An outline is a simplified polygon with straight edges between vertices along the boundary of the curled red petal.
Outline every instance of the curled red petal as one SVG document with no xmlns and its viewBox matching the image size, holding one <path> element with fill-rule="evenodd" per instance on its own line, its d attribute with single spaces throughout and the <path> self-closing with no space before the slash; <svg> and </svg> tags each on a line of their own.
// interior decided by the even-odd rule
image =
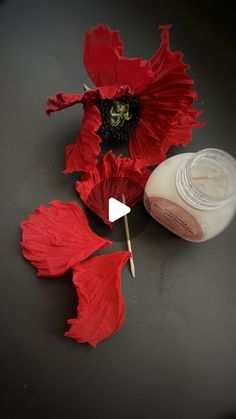
<svg viewBox="0 0 236 419">
<path fill-rule="evenodd" d="M 169 35 L 169 31 L 172 25 L 165 25 L 160 27 L 161 35 L 161 41 L 160 46 L 150 61 L 152 69 L 155 74 L 155 81 L 148 86 L 145 93 L 147 103 L 155 104 L 158 109 L 158 114 L 161 109 L 181 110 L 185 112 L 192 112 L 193 110 L 191 106 L 193 102 L 197 97 L 197 92 L 193 89 L 194 81 L 187 73 L 189 65 L 183 62 L 183 54 L 179 51 L 173 52 L 170 50 Z"/>
<path fill-rule="evenodd" d="M 128 86 L 124 84 L 124 85 L 119 86 L 115 85 L 111 86 L 103 86 L 98 88 L 93 91 L 95 96 L 94 97 L 95 101 L 97 98 L 106 99 L 114 99 L 118 98 L 127 94 L 131 94 L 131 92 Z M 92 95 L 91 91 L 90 94 L 91 95 Z M 89 93 L 90 92 L 86 93 L 89 94 Z"/>
<path fill-rule="evenodd" d="M 82 261 L 99 249 L 111 244 L 110 240 L 100 237 L 93 233 L 88 224 L 87 219 L 82 209 L 75 202 L 63 202 L 55 200 L 51 202 L 49 207 L 42 205 L 34 211 L 34 213 L 21 223 L 22 233 L 22 241 L 21 243 L 23 256 L 32 263 L 32 264 L 38 271 L 38 275 L 44 277 L 56 277 L 63 274 L 76 263 Z"/>
<path fill-rule="evenodd" d="M 152 69 L 155 73 L 157 78 L 161 78 L 167 73 L 172 72 L 181 73 L 186 71 L 190 67 L 182 61 L 183 55 L 181 51 L 172 52 L 170 49 L 169 32 L 172 25 L 161 25 L 159 27 L 161 34 L 161 41 L 160 45 L 158 49 L 153 56 L 150 61 Z"/>
<path fill-rule="evenodd" d="M 118 31 L 113 31 L 107 26 L 98 26 L 85 34 L 84 54 L 84 65 L 89 76 L 96 86 L 100 86 L 116 84 L 117 79 L 116 66 L 120 56 L 123 54 L 123 44 L 120 38 Z"/>
<path fill-rule="evenodd" d="M 117 85 L 127 85 L 131 91 L 132 94 L 138 94 L 142 92 L 146 87 L 150 83 L 156 79 L 152 70 L 150 62 L 139 58 L 121 58 L 117 63 L 116 69 L 117 73 Z"/>
<path fill-rule="evenodd" d="M 200 115 L 202 113 L 199 111 L 193 111 L 192 113 L 188 112 L 188 113 L 181 112 L 173 119 L 165 136 L 162 142 L 162 149 L 165 154 L 173 144 L 176 146 L 181 145 L 186 146 L 192 138 L 192 129 L 201 127 L 205 124 L 203 122 L 196 120 L 196 116 Z"/>
<path fill-rule="evenodd" d="M 69 331 L 64 334 L 67 336 L 73 338 L 80 343 L 84 343 L 88 342 L 91 346 L 96 347 L 96 344 L 107 338 L 119 330 L 124 322 L 125 310 L 125 305 L 121 290 L 121 272 L 124 265 L 131 256 L 130 252 L 125 251 L 121 251 L 93 257 L 81 263 L 76 264 L 73 269 L 73 281 L 77 291 L 79 301 L 77 318 L 68 320 L 70 327 Z"/>
<path fill-rule="evenodd" d="M 86 33 L 84 51 L 84 65 L 90 77 L 96 86 L 109 86 L 114 85 L 118 86 L 127 85 L 133 93 L 140 93 L 150 81 L 154 80 L 154 76 L 150 62 L 139 58 L 126 58 L 122 56 L 123 52 L 123 44 L 120 38 L 118 31 L 114 31 L 106 26 L 97 26 L 96 28 Z"/>
<path fill-rule="evenodd" d="M 83 98 L 84 94 L 80 93 L 76 94 L 71 94 L 59 93 L 55 96 L 52 96 L 48 98 L 47 102 L 46 113 L 49 117 L 50 116 L 52 112 L 58 111 L 71 106 L 73 105 L 81 102 Z"/>
<path fill-rule="evenodd" d="M 70 144 L 66 146 L 66 152 L 65 173 L 71 173 L 75 171 L 84 171 L 93 170 L 96 164 L 97 157 L 100 152 L 100 136 L 96 133 L 99 128 L 101 124 L 101 116 L 99 110 L 93 102 L 89 101 L 84 103 L 84 115 L 82 123 L 80 132 L 74 144 Z"/>
<path fill-rule="evenodd" d="M 162 148 L 162 145 L 157 133 L 153 131 L 148 121 L 141 119 L 139 122 L 138 127 L 131 133 L 129 141 L 129 151 L 132 158 L 133 159 L 142 157 L 143 164 L 146 166 L 150 166 L 158 164 L 167 158 Z"/>
<path fill-rule="evenodd" d="M 67 95 L 60 93 L 55 97 L 49 98 L 47 112 L 49 114 L 56 110 L 60 110 L 80 101 L 83 102 L 84 110 L 84 115 L 80 131 L 74 144 L 67 144 L 65 151 L 65 168 L 64 173 L 72 173 L 76 171 L 84 171 L 93 170 L 96 164 L 97 157 L 100 152 L 100 138 L 97 132 L 102 122 L 100 112 L 96 105 L 97 99 L 113 99 L 124 95 L 130 93 L 128 86 L 104 86 L 97 89 L 87 91 L 82 95 Z"/>
<path fill-rule="evenodd" d="M 122 195 L 125 195 L 126 204 L 130 207 L 134 206 L 138 201 L 142 199 L 144 187 L 151 172 L 145 168 L 142 158 L 135 159 L 133 160 L 127 157 L 117 156 L 111 152 L 109 152 L 102 156 L 100 161 L 94 170 L 86 173 L 82 176 L 80 180 L 76 182 L 76 190 L 78 191 L 83 202 L 104 221 L 107 225 L 112 226 L 112 224 L 108 218 L 108 201 L 110 197 L 112 197 L 122 202 Z"/>
<path fill-rule="evenodd" d="M 180 144 L 185 145 L 192 139 L 192 129 L 196 127 L 202 127 L 204 123 L 196 119 L 201 113 L 192 107 L 193 101 L 197 98 L 197 94 L 193 88 L 194 81 L 186 72 L 189 66 L 183 62 L 183 55 L 180 51 L 174 52 L 170 51 L 169 38 L 169 33 L 170 25 L 161 26 L 161 43 L 159 48 L 150 61 L 152 69 L 155 75 L 155 81 L 151 82 L 141 94 L 140 99 L 143 105 L 141 119 L 137 128 L 131 135 L 131 140 L 129 146 L 131 156 L 136 157 L 141 154 L 145 161 L 151 165 L 158 164 L 164 157 L 170 146 Z M 145 124 L 147 129 L 145 135 Z"/>
</svg>

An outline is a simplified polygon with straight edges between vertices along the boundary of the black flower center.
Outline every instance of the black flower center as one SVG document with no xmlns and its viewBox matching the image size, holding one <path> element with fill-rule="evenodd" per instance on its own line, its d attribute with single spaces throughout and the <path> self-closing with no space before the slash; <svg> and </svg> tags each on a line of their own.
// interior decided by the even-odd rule
<svg viewBox="0 0 236 419">
<path fill-rule="evenodd" d="M 99 99 L 97 102 L 97 106 L 101 114 L 102 120 L 102 124 L 98 131 L 98 135 L 104 140 L 113 140 L 117 141 L 122 140 L 128 140 L 130 132 L 136 127 L 139 119 L 142 105 L 140 99 L 136 96 L 125 95 L 121 97 L 114 100 L 108 99 Z"/>
</svg>

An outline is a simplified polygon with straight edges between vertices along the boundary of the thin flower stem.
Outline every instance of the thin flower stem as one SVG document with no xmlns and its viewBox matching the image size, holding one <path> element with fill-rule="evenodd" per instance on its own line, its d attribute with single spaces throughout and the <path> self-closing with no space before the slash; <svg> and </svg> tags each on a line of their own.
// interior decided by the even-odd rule
<svg viewBox="0 0 236 419">
<path fill-rule="evenodd" d="M 135 267 L 134 262 L 132 249 L 130 235 L 128 221 L 127 213 L 124 217 L 124 222 L 126 235 L 127 247 L 129 251 L 131 254 L 131 256 L 129 260 L 130 266 L 130 270 L 133 277 L 134 279 L 135 275 Z M 122 199 L 124 205 L 126 203 L 124 194 L 122 194 Z"/>
</svg>

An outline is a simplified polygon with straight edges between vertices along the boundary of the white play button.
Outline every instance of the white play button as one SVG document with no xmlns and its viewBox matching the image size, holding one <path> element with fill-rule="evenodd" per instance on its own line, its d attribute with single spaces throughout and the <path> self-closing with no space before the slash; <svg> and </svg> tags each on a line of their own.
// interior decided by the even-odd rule
<svg viewBox="0 0 236 419">
<path fill-rule="evenodd" d="M 109 221 L 112 222 L 113 222 L 127 214 L 131 211 L 130 207 L 117 200 L 114 198 L 109 198 L 108 213 Z"/>
</svg>

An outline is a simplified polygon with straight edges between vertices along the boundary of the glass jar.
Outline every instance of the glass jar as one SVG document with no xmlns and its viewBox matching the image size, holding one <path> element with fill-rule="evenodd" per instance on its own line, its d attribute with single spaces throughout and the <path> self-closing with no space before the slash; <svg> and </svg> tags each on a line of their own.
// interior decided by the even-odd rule
<svg viewBox="0 0 236 419">
<path fill-rule="evenodd" d="M 232 219 L 236 210 L 236 160 L 229 154 L 221 150 L 212 148 L 208 148 L 195 153 L 185 153 L 177 155 L 168 159 L 162 163 L 153 171 L 148 180 L 145 188 L 144 199 L 144 205 L 151 216 L 161 224 L 174 233 L 184 239 L 193 242 L 200 242 L 205 241 L 215 236 L 225 229 Z"/>
</svg>

